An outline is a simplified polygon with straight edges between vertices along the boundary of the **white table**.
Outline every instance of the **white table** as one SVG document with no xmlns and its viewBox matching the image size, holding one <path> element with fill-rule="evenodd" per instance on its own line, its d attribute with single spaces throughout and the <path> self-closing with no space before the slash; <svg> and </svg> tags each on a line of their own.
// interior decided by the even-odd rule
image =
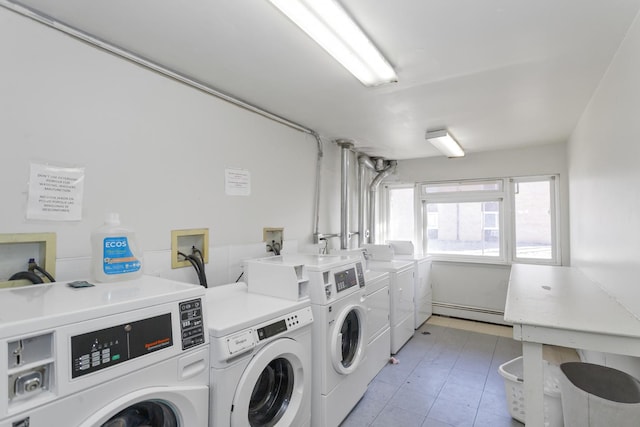
<svg viewBox="0 0 640 427">
<path fill-rule="evenodd" d="M 514 264 L 511 271 L 504 316 L 505 321 L 513 324 L 514 339 L 523 341 L 524 395 L 527 427 L 540 427 L 544 426 L 543 399 L 542 344 L 546 344 L 634 356 L 640 356 L 640 321 L 601 287 L 587 278 L 577 268 Z"/>
</svg>

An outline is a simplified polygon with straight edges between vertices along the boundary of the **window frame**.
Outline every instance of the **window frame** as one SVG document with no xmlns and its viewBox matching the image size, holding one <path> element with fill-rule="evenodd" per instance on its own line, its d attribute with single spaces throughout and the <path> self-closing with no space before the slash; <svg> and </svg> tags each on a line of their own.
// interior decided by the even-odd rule
<svg viewBox="0 0 640 427">
<path fill-rule="evenodd" d="M 414 215 L 415 221 L 416 247 L 422 248 L 423 253 L 430 255 L 434 260 L 441 261 L 495 264 L 504 264 L 509 265 L 515 262 L 522 263 L 548 265 L 561 265 L 562 256 L 560 221 L 560 201 L 559 197 L 560 179 L 560 174 L 538 175 L 495 178 L 490 178 L 417 182 L 414 189 L 415 205 L 416 211 Z M 499 202 L 498 210 L 499 216 L 500 248 L 498 257 L 484 255 L 428 254 L 428 237 L 427 205 L 433 203 L 494 202 Z M 551 239 L 552 255 L 551 259 L 528 258 L 516 256 L 515 189 L 517 183 L 549 181 L 550 185 Z M 459 184 L 469 185 L 486 183 L 490 182 L 501 182 L 502 190 L 459 191 L 436 193 L 425 193 L 425 186 L 443 186 Z"/>
<path fill-rule="evenodd" d="M 556 266 L 561 265 L 561 254 L 559 218 L 560 217 L 559 206 L 559 174 L 549 175 L 523 176 L 509 178 L 509 182 L 511 197 L 511 208 L 512 215 L 511 228 L 510 232 L 512 237 L 511 252 L 510 256 L 511 262 L 520 263 L 546 265 L 552 265 Z M 521 257 L 517 257 L 516 232 L 516 223 L 515 219 L 516 211 L 515 202 L 516 204 L 515 189 L 517 184 L 523 182 L 542 182 L 549 181 L 550 199 L 551 241 L 551 247 L 552 255 L 550 260 L 545 259 Z"/>
<path fill-rule="evenodd" d="M 442 261 L 496 264 L 507 264 L 506 235 L 504 231 L 507 226 L 504 200 L 506 196 L 504 179 L 488 178 L 490 179 L 479 179 L 423 182 L 418 184 L 421 211 L 420 216 L 422 220 L 420 227 L 420 242 L 423 253 L 427 254 L 435 260 Z M 427 205 L 438 203 L 487 203 L 490 202 L 498 202 L 498 226 L 500 231 L 498 256 L 481 255 L 428 253 L 428 223 L 427 219 L 428 213 Z M 425 186 L 452 186 L 457 184 L 466 185 L 478 185 L 499 182 L 501 189 L 440 192 L 429 193 L 424 191 Z"/>
</svg>

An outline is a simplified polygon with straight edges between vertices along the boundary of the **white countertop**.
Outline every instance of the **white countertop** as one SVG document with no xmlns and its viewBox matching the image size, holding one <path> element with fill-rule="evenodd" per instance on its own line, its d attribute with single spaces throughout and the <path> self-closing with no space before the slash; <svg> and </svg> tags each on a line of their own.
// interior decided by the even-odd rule
<svg viewBox="0 0 640 427">
<path fill-rule="evenodd" d="M 507 322 L 518 324 L 621 336 L 640 337 L 640 320 L 600 287 L 575 268 L 533 265 L 514 264 L 512 267 L 504 318 Z"/>
</svg>

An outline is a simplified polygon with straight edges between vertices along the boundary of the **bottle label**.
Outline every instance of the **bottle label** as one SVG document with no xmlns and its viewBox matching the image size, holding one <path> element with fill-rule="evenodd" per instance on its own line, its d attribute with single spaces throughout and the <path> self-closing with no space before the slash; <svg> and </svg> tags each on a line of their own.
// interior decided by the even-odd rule
<svg viewBox="0 0 640 427">
<path fill-rule="evenodd" d="M 133 254 L 130 249 L 127 237 L 123 236 L 124 237 L 108 237 L 103 240 L 103 272 L 108 275 L 113 275 L 137 272 L 141 267 L 141 263 Z"/>
</svg>

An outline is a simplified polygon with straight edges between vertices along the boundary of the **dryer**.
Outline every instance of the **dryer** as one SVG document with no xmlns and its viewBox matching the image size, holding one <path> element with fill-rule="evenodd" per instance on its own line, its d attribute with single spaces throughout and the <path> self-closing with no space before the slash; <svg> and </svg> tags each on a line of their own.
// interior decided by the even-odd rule
<svg viewBox="0 0 640 427">
<path fill-rule="evenodd" d="M 367 308 L 367 333 L 368 337 L 367 342 L 366 355 L 363 370 L 367 383 L 371 382 L 380 371 L 389 363 L 391 343 L 390 314 L 390 293 L 389 286 L 390 280 L 388 272 L 381 272 L 369 270 L 365 272 L 365 296 Z"/>
<path fill-rule="evenodd" d="M 414 306 L 414 328 L 417 329 L 426 321 L 430 318 L 433 313 L 432 302 L 432 283 L 431 279 L 432 259 L 430 255 L 421 255 L 415 252 L 413 243 L 410 241 L 388 241 L 387 244 L 391 245 L 393 252 L 393 259 L 414 261 L 416 270 L 415 279 Z"/>
<path fill-rule="evenodd" d="M 390 318 L 391 340 L 390 350 L 391 354 L 396 354 L 408 340 L 412 337 L 415 330 L 415 306 L 414 302 L 415 290 L 415 265 L 413 261 L 391 259 L 392 249 L 387 245 L 363 245 L 368 257 L 367 266 L 372 271 L 388 272 L 390 279 L 389 283 L 390 299 Z M 387 247 L 387 250 L 379 247 Z"/>
<path fill-rule="evenodd" d="M 363 266 L 360 260 L 345 256 L 288 254 L 279 256 L 252 260 L 247 263 L 249 274 L 249 290 L 259 292 L 273 292 L 295 300 L 308 294 L 314 318 L 312 333 L 312 361 L 313 365 L 311 419 L 311 426 L 334 427 L 340 424 L 365 393 L 368 382 L 362 371 L 366 361 L 367 333 L 367 308 L 364 290 L 365 283 Z M 280 276 L 284 281 L 269 286 L 266 279 Z"/>
<path fill-rule="evenodd" d="M 147 276 L 130 281 L 98 284 L 84 288 L 72 288 L 61 282 L 16 288 L 0 289 L 0 427 L 99 427 L 103 426 L 206 427 L 208 422 L 209 342 L 203 327 L 203 287 Z"/>
<path fill-rule="evenodd" d="M 308 300 L 294 301 L 247 292 L 247 286 L 243 282 L 208 288 L 206 300 L 208 314 L 207 325 L 211 341 L 210 404 L 210 427 L 225 427 L 268 426 L 272 427 L 309 426 L 311 418 L 311 326 L 314 318 Z"/>
</svg>

